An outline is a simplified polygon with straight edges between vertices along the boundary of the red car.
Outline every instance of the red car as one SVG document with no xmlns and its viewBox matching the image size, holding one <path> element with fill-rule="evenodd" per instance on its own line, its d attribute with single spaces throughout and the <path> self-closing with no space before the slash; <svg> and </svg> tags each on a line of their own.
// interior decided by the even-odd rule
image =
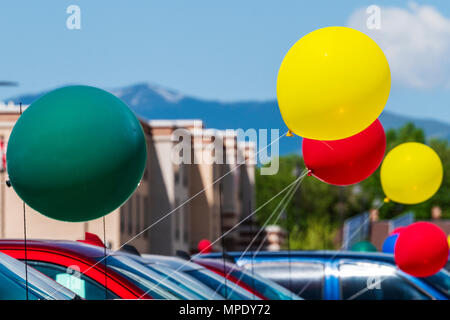
<svg viewBox="0 0 450 320">
<path fill-rule="evenodd" d="M 28 264 L 67 287 L 85 299 L 135 299 L 141 298 L 148 299 L 152 297 L 132 282 L 111 268 L 105 266 L 104 262 L 99 262 L 104 256 L 104 248 L 97 246 L 73 241 L 37 240 L 27 240 L 27 258 Z M 25 258 L 24 240 L 0 240 L 0 251 L 12 257 L 23 261 Z M 107 271 L 105 275 L 105 268 Z M 105 289 L 106 284 L 107 292 Z"/>
</svg>

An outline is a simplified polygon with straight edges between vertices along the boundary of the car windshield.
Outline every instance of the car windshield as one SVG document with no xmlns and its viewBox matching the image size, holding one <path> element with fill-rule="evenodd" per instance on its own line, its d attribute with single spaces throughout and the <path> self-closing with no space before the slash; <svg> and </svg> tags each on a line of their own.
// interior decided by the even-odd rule
<svg viewBox="0 0 450 320">
<path fill-rule="evenodd" d="M 273 281 L 264 278 L 256 274 L 253 274 L 247 271 L 248 270 L 233 269 L 230 274 L 239 280 L 243 282 L 249 286 L 268 299 L 273 300 L 302 300 L 297 295 L 278 284 Z"/>
<path fill-rule="evenodd" d="M 198 296 L 198 299 L 204 299 L 221 300 L 224 298 L 209 288 L 210 287 L 205 286 L 189 276 L 181 272 L 164 267 L 153 264 L 147 264 L 147 267 L 161 275 L 169 279 L 180 287 Z"/>
<path fill-rule="evenodd" d="M 443 294 L 448 298 L 450 298 L 450 274 L 447 270 L 443 269 L 440 271 L 432 276 L 424 278 L 420 278 L 435 289 L 442 293 Z"/>
<path fill-rule="evenodd" d="M 199 299 L 197 296 L 179 287 L 169 279 L 151 270 L 145 266 L 126 256 L 118 255 L 112 255 L 107 257 L 107 265 L 124 276 L 152 297 L 156 299 Z"/>
<path fill-rule="evenodd" d="M 0 299 L 5 300 L 24 300 L 27 298 L 26 293 L 26 278 L 28 278 L 28 298 L 34 300 L 42 299 L 47 300 L 68 300 L 75 299 L 77 296 L 71 291 L 52 280 L 30 266 L 26 268 L 25 264 L 5 254 L 0 253 L 0 283 L 2 284 L 0 287 Z"/>
<path fill-rule="evenodd" d="M 225 282 L 225 278 L 210 271 L 206 269 L 199 269 L 195 270 L 189 270 L 184 272 L 200 281 L 224 297 L 229 300 L 260 300 L 260 298 L 256 297 L 249 292 L 242 288 L 238 285 L 229 281 Z"/>
</svg>

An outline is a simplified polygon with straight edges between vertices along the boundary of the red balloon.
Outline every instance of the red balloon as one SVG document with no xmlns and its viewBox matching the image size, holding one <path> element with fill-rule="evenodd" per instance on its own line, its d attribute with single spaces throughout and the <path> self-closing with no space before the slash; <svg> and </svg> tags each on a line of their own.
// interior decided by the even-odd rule
<svg viewBox="0 0 450 320">
<path fill-rule="evenodd" d="M 199 241 L 198 246 L 198 251 L 201 253 L 211 253 L 212 249 L 211 243 L 210 241 L 206 239 L 203 239 Z"/>
<path fill-rule="evenodd" d="M 396 241 L 394 253 L 395 262 L 400 270 L 417 277 L 427 277 L 436 273 L 446 265 L 449 253 L 449 247 L 445 233 L 440 228 L 433 224 L 428 222 L 417 222 L 410 225 L 403 230 Z"/>
<path fill-rule="evenodd" d="M 379 120 L 377 120 L 363 131 L 353 136 L 341 140 L 325 141 L 315 140 L 304 138 L 302 146 L 303 157 L 306 167 L 310 170 L 311 175 L 324 182 L 335 185 L 349 185 L 357 183 L 369 177 L 380 165 L 384 156 L 386 145 L 386 138 L 384 130 Z"/>
</svg>

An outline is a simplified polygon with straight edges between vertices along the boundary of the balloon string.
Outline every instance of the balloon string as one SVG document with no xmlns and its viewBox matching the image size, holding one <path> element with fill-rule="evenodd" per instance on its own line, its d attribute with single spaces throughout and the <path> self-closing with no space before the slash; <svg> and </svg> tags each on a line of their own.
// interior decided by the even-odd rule
<svg viewBox="0 0 450 320">
<path fill-rule="evenodd" d="M 238 261 L 244 257 L 259 236 L 265 229 L 265 228 L 278 211 L 279 212 L 275 219 L 272 223 L 276 224 L 286 210 L 288 205 L 292 199 L 296 192 L 300 186 L 302 181 L 306 175 L 306 168 L 294 181 L 290 186 L 288 191 L 282 198 L 270 215 L 266 219 L 264 223 L 245 249 L 235 261 Z M 259 253 L 268 237 L 268 233 L 267 232 L 262 240 L 256 250 L 251 253 L 251 262 L 255 257 Z M 239 282 L 244 275 L 243 272 L 236 281 Z M 229 276 L 231 274 L 231 270 L 230 272 L 225 276 Z M 252 268 L 253 271 L 253 265 Z"/>
<path fill-rule="evenodd" d="M 253 288 L 255 288 L 254 268 L 254 257 L 252 257 L 251 262 L 252 279 L 253 283 Z M 254 232 L 254 224 L 253 220 L 250 224 L 250 232 L 253 236 Z M 251 214 L 251 202 L 249 199 L 248 208 L 248 214 Z M 256 298 L 256 294 L 254 292 L 253 296 L 253 300 L 257 299 Z"/>
<path fill-rule="evenodd" d="M 104 263 L 105 269 L 104 267 L 104 272 L 105 280 L 104 278 L 105 284 L 105 300 L 109 299 L 108 298 L 107 278 L 107 262 L 106 255 L 107 257 L 106 236 L 106 229 L 105 216 L 102 217 L 103 223 L 103 233 L 104 251 L 104 258 L 105 258 Z"/>
<path fill-rule="evenodd" d="M 264 207 L 270 203 L 290 188 L 296 183 L 300 180 L 298 178 L 291 183 L 276 194 L 257 208 L 251 212 L 251 214 L 247 216 L 234 225 L 228 230 L 218 238 L 216 240 L 212 241 L 211 246 L 213 245 L 232 232 L 246 221 L 252 217 Z M 184 263 L 171 273 L 165 277 L 161 281 L 157 283 L 145 293 L 141 295 L 138 299 L 141 299 L 144 295 L 160 285 L 163 281 L 167 279 L 171 276 L 176 272 L 180 270 L 185 266 L 191 261 L 193 257 L 192 257 Z M 204 248 L 200 253 L 200 254 L 204 252 Z"/>
<path fill-rule="evenodd" d="M 224 224 L 223 220 L 222 203 L 222 182 L 220 182 L 219 187 L 219 201 L 220 221 L 221 233 L 224 234 Z M 221 242 L 222 249 L 223 269 L 223 274 L 227 274 L 226 270 L 225 251 L 225 237 L 222 237 Z M 225 300 L 228 300 L 228 296 L 227 291 L 228 291 L 227 282 L 227 276 L 224 277 Z"/>
<path fill-rule="evenodd" d="M 28 275 L 27 250 L 27 238 L 26 219 L 26 215 L 25 202 L 23 202 L 23 213 L 24 233 L 24 251 L 25 257 L 24 261 L 25 265 L 25 274 L 26 294 L 26 300 L 29 300 L 29 292 L 28 279 Z M 19 102 L 19 108 L 20 112 L 19 116 L 23 115 L 22 114 L 22 102 Z"/>
<path fill-rule="evenodd" d="M 26 293 L 26 300 L 29 300 L 28 278 L 28 272 L 27 253 L 27 236 L 26 221 L 26 217 L 25 202 L 23 202 L 23 213 L 24 233 L 24 246 L 25 260 L 24 258 L 25 266 L 25 273 Z"/>
<path fill-rule="evenodd" d="M 291 254 L 291 243 L 290 239 L 291 233 L 289 228 L 289 224 L 288 213 L 286 210 L 286 223 L 287 239 L 288 259 L 288 289 L 289 289 L 291 293 L 291 298 L 292 296 L 292 281 Z"/>
<path fill-rule="evenodd" d="M 325 145 L 330 149 L 334 151 L 334 148 L 332 147 L 327 143 L 325 141 L 319 140 L 319 141 Z"/>
<path fill-rule="evenodd" d="M 130 243 L 144 233 L 147 232 L 167 218 L 178 211 L 182 207 L 205 192 L 210 188 L 215 185 L 227 176 L 248 162 L 243 162 L 230 170 L 220 177 L 218 178 L 190 197 L 182 203 L 165 214 L 159 218 L 151 224 L 120 245 L 116 250 L 123 248 L 126 244 Z M 251 215 L 245 218 L 235 225 L 229 230 L 225 233 L 227 234 L 229 233 L 252 216 L 268 203 L 285 191 L 289 186 L 281 191 L 260 207 L 253 211 Z M 267 149 L 272 145 L 287 135 L 287 132 L 272 141 L 267 145 L 258 150 L 250 159 L 255 159 L 261 152 Z M 90 270 L 99 264 L 111 254 L 110 252 L 106 257 L 103 257 L 90 266 L 80 274 L 82 275 L 86 274 Z M 222 236 L 215 240 L 211 245 L 213 245 L 221 239 Z M 58 288 L 54 292 L 60 291 Z M 151 290 L 147 291 L 150 292 Z M 143 297 L 144 295 L 140 296 Z"/>
<path fill-rule="evenodd" d="M 369 223 L 371 218 L 369 213 L 369 215 L 365 221 L 349 236 L 349 240 L 350 239 L 358 232 L 368 223 Z M 303 287 L 300 291 L 297 292 L 297 295 L 301 296 L 302 293 L 308 288 L 312 281 L 312 279 L 310 279 Z M 383 207 L 384 203 L 383 201 L 380 205 L 373 209 L 377 210 L 381 209 Z M 332 256 L 330 260 L 333 260 L 337 255 L 339 251 L 335 251 L 337 252 Z M 346 246 L 348 242 L 342 244 L 340 250 L 341 250 L 346 247 Z"/>
</svg>

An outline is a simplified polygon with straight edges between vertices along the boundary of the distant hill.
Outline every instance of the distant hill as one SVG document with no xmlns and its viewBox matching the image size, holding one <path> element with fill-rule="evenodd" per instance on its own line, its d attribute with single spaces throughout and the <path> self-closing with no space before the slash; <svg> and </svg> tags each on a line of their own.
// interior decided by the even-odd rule
<svg viewBox="0 0 450 320">
<path fill-rule="evenodd" d="M 284 133 L 287 129 L 283 122 L 275 100 L 262 102 L 252 101 L 230 102 L 223 102 L 208 100 L 204 100 L 187 96 L 175 91 L 166 89 L 155 85 L 143 83 L 111 90 L 110 91 L 127 103 L 140 117 L 148 119 L 202 119 L 208 128 L 227 129 L 235 129 L 239 128 L 246 129 L 251 128 L 260 129 L 265 128 L 269 129 L 274 128 L 280 129 L 280 133 Z M 436 137 L 450 140 L 450 124 L 434 120 L 413 118 L 384 111 L 379 118 L 385 129 L 396 128 L 401 126 L 408 122 L 412 122 L 417 126 L 423 129 L 428 137 Z M 280 153 L 284 154 L 296 152 L 300 152 L 301 146 L 301 139 L 291 138 L 280 139 Z M 17 103 L 30 104 L 46 92 L 35 94 L 28 94 L 8 99 Z"/>
</svg>

